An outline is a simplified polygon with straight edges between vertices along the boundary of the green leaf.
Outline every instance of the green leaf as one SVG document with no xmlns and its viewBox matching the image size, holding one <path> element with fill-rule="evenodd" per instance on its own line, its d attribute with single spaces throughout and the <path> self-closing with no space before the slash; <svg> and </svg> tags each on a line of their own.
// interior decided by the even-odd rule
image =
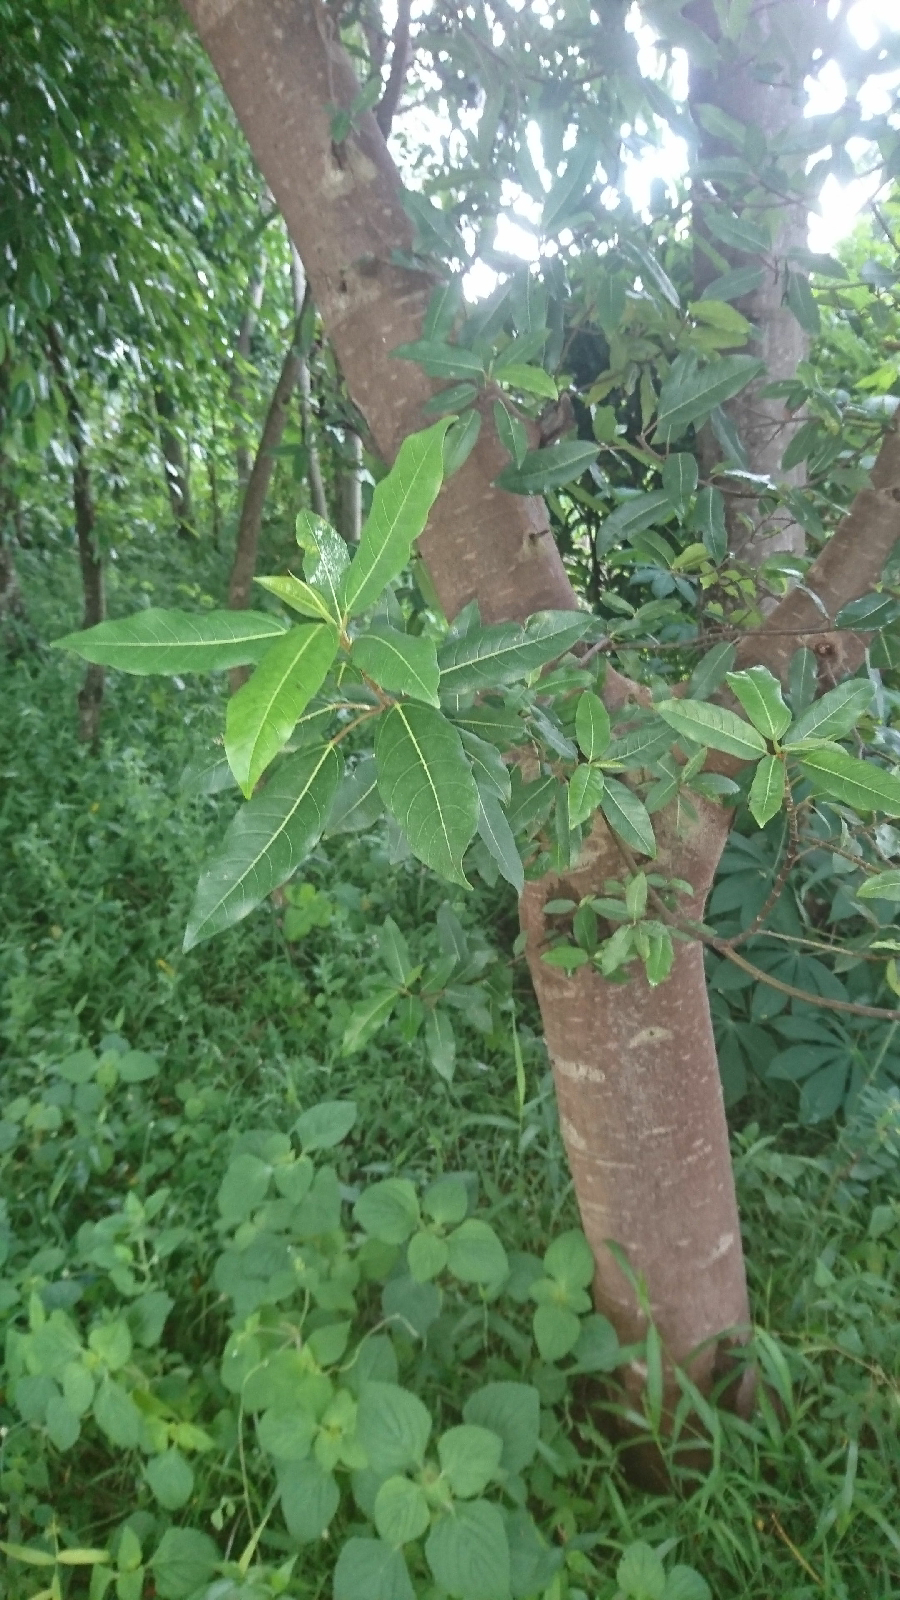
<svg viewBox="0 0 900 1600">
<path fill-rule="evenodd" d="M 556 1362 L 571 1352 L 577 1343 L 581 1326 L 578 1316 L 566 1308 L 555 1304 L 538 1306 L 533 1318 L 534 1335 L 541 1358 L 545 1361 Z"/>
<path fill-rule="evenodd" d="M 783 802 L 786 785 L 785 764 L 775 756 L 765 756 L 757 765 L 752 782 L 748 800 L 749 809 L 760 828 L 764 827 L 780 810 Z"/>
<path fill-rule="evenodd" d="M 574 828 L 582 824 L 595 812 L 602 802 L 605 786 L 604 774 L 598 769 L 588 764 L 581 764 L 574 770 L 568 786 L 569 827 Z"/>
<path fill-rule="evenodd" d="M 507 466 L 498 475 L 494 481 L 496 487 L 521 495 L 537 495 L 566 484 L 581 476 L 596 459 L 599 453 L 598 447 L 579 440 L 561 440 L 545 448 L 527 451 L 520 464 Z"/>
<path fill-rule="evenodd" d="M 510 773 L 498 749 L 462 726 L 459 730 L 462 742 L 471 762 L 473 773 L 480 792 L 484 791 L 495 796 L 504 804 L 508 804 L 511 797 L 511 784 Z"/>
<path fill-rule="evenodd" d="M 509 411 L 501 400 L 494 401 L 493 413 L 496 429 L 501 442 L 513 458 L 517 467 L 521 466 L 528 449 L 528 439 L 524 425 L 520 418 Z"/>
<path fill-rule="evenodd" d="M 524 867 L 507 817 L 495 795 L 479 789 L 478 833 L 503 876 L 520 895 L 524 887 Z"/>
<path fill-rule="evenodd" d="M 731 302 L 750 294 L 763 284 L 765 277 L 764 269 L 757 267 L 743 267 L 726 272 L 709 283 L 702 293 L 701 299 L 724 302 Z"/>
<path fill-rule="evenodd" d="M 605 782 L 601 808 L 606 821 L 628 846 L 639 853 L 652 858 L 656 856 L 656 846 L 652 823 L 645 806 L 636 794 L 623 783 L 607 778 Z"/>
<path fill-rule="evenodd" d="M 54 1567 L 57 1563 L 57 1556 L 52 1552 L 16 1543 L 0 1542 L 0 1549 L 9 1559 L 39 1567 Z"/>
<path fill-rule="evenodd" d="M 702 542 L 712 561 L 718 565 L 725 559 L 728 547 L 728 540 L 725 516 L 725 502 L 721 491 L 716 488 L 705 488 L 697 495 L 689 524 L 690 532 L 699 533 Z"/>
<path fill-rule="evenodd" d="M 339 783 L 329 812 L 325 834 L 326 838 L 343 833 L 365 831 L 383 815 L 384 810 L 377 784 L 377 773 L 374 756 L 368 753 L 360 756 Z"/>
<path fill-rule="evenodd" d="M 452 1082 L 456 1060 L 456 1039 L 450 1016 L 446 1010 L 429 1006 L 425 1015 L 425 1043 L 430 1062 L 440 1077 L 447 1082 Z"/>
<path fill-rule="evenodd" d="M 891 817 L 900 816 L 900 779 L 869 762 L 852 757 L 840 750 L 823 749 L 804 752 L 799 759 L 802 771 L 813 783 L 816 791 L 861 812 L 880 811 Z"/>
<path fill-rule="evenodd" d="M 503 1519 L 497 1507 L 482 1500 L 458 1503 L 436 1522 L 426 1542 L 425 1552 L 427 1561 L 436 1582 L 454 1600 L 508 1600 L 510 1580 L 509 1548 Z"/>
<path fill-rule="evenodd" d="M 55 1394 L 48 1402 L 44 1420 L 48 1435 L 55 1448 L 61 1452 L 65 1452 L 73 1446 L 79 1438 L 81 1429 L 79 1416 L 67 1399 Z"/>
<path fill-rule="evenodd" d="M 357 1117 L 357 1104 L 351 1101 L 325 1101 L 313 1106 L 299 1116 L 293 1126 L 305 1155 L 317 1150 L 332 1148 L 344 1140 L 355 1124 Z"/>
<path fill-rule="evenodd" d="M 704 205 L 702 215 L 703 223 L 715 237 L 731 249 L 758 255 L 771 247 L 771 240 L 767 232 L 744 217 L 740 217 L 726 208 Z"/>
<path fill-rule="evenodd" d="M 715 408 L 732 398 L 764 370 L 764 363 L 751 355 L 740 354 L 720 357 L 701 368 L 695 368 L 686 372 L 673 369 L 663 384 L 658 403 L 656 437 L 658 442 L 666 442 L 682 435 L 689 426 L 706 419 Z"/>
<path fill-rule="evenodd" d="M 649 1544 L 642 1541 L 633 1544 L 628 1548 L 618 1565 L 616 1577 L 619 1586 L 629 1600 L 663 1600 L 665 1585 L 665 1571 L 661 1560 Z"/>
<path fill-rule="evenodd" d="M 505 1250 L 493 1228 L 485 1222 L 470 1217 L 447 1236 L 449 1270 L 463 1282 L 490 1284 L 503 1280 L 509 1269 Z"/>
<path fill-rule="evenodd" d="M 354 1218 L 370 1236 L 390 1244 L 403 1244 L 420 1225 L 419 1204 L 415 1189 L 409 1179 L 391 1178 L 373 1184 L 364 1189 L 354 1207 Z"/>
<path fill-rule="evenodd" d="M 840 684 L 812 703 L 799 719 L 793 723 L 784 741 L 786 746 L 792 746 L 804 739 L 838 740 L 853 730 L 860 719 L 870 708 L 874 693 L 873 685 L 869 679 L 850 679 Z"/>
<path fill-rule="evenodd" d="M 211 1538 L 203 1533 L 188 1528 L 169 1528 L 164 1534 L 156 1551 L 149 1563 L 154 1575 L 156 1591 L 161 1600 L 185 1600 L 212 1579 L 220 1560 L 219 1553 Z"/>
<path fill-rule="evenodd" d="M 463 1411 L 465 1421 L 495 1432 L 504 1441 L 500 1465 L 508 1473 L 520 1473 L 531 1463 L 537 1450 L 540 1436 L 540 1399 L 537 1389 L 530 1385 L 512 1382 L 495 1382 L 477 1391 L 466 1401 Z"/>
<path fill-rule="evenodd" d="M 194 614 L 180 611 L 151 608 L 122 620 L 102 623 L 84 632 L 74 633 L 54 642 L 54 647 L 67 649 L 87 661 L 139 675 L 184 673 L 225 669 L 256 662 L 285 629 L 279 618 L 251 611 L 216 611 Z"/>
<path fill-rule="evenodd" d="M 166 1510 L 176 1510 L 187 1504 L 193 1492 L 194 1484 L 194 1473 L 178 1449 L 169 1449 L 161 1454 L 150 1459 L 145 1468 L 145 1477 L 158 1503 Z"/>
<path fill-rule="evenodd" d="M 380 1538 L 389 1546 L 397 1548 L 421 1537 L 430 1526 L 431 1514 L 424 1488 L 401 1475 L 393 1475 L 385 1480 L 378 1492 L 374 1504 L 373 1519 Z"/>
<path fill-rule="evenodd" d="M 559 1283 L 573 1289 L 587 1289 L 593 1281 L 596 1265 L 593 1253 L 583 1232 L 578 1228 L 566 1232 L 553 1241 L 544 1255 L 544 1271 Z"/>
<path fill-rule="evenodd" d="M 713 1600 L 712 1592 L 708 1584 L 696 1570 L 683 1564 L 677 1564 L 668 1573 L 663 1594 L 663 1600 Z"/>
<path fill-rule="evenodd" d="M 592 626 L 592 618 L 584 612 L 542 612 L 532 616 L 525 627 L 511 622 L 472 628 L 462 637 L 445 641 L 439 652 L 442 692 L 461 695 L 514 682 L 567 653 Z"/>
<path fill-rule="evenodd" d="M 338 752 L 328 745 L 301 751 L 284 761 L 262 791 L 242 807 L 231 823 L 219 852 L 210 862 L 201 877 L 190 914 L 184 942 L 185 951 L 241 919 L 287 879 L 318 841 L 341 774 L 341 762 Z"/>
<path fill-rule="evenodd" d="M 316 1429 L 316 1419 L 312 1411 L 297 1407 L 275 1408 L 265 1411 L 259 1420 L 258 1431 L 260 1446 L 278 1461 L 297 1461 L 306 1459 L 309 1454 Z"/>
<path fill-rule="evenodd" d="M 821 315 L 807 276 L 794 270 L 788 272 L 787 302 L 791 310 L 805 332 L 814 337 L 821 331 Z"/>
<path fill-rule="evenodd" d="M 322 1537 L 337 1512 L 340 1501 L 340 1490 L 332 1473 L 325 1470 L 313 1456 L 304 1460 L 284 1462 L 279 1465 L 278 1476 L 282 1512 L 289 1535 L 298 1543 L 310 1543 Z"/>
<path fill-rule="evenodd" d="M 426 1231 L 421 1231 L 411 1238 L 407 1251 L 407 1262 L 411 1276 L 419 1283 L 428 1283 L 446 1269 L 448 1252 L 445 1241 L 434 1234 Z"/>
<path fill-rule="evenodd" d="M 586 1372 L 606 1372 L 614 1370 L 620 1359 L 618 1338 L 612 1324 L 604 1317 L 592 1314 L 582 1320 L 580 1334 L 572 1353 L 576 1364 L 576 1370 Z"/>
<path fill-rule="evenodd" d="M 343 581 L 350 563 L 350 554 L 346 543 L 335 529 L 322 518 L 310 511 L 303 511 L 296 518 L 296 541 L 305 552 L 304 571 L 307 580 L 326 595 L 332 614 L 339 619 L 342 615 L 340 594 Z"/>
<path fill-rule="evenodd" d="M 362 531 L 356 555 L 342 582 L 342 607 L 355 616 L 375 603 L 387 585 L 408 563 L 413 542 L 422 532 L 443 480 L 443 446 L 451 420 L 444 418 L 431 427 L 404 439 L 390 473 L 376 486 L 371 510 Z"/>
<path fill-rule="evenodd" d="M 888 593 L 871 592 L 857 598 L 840 608 L 835 617 L 835 626 L 869 632 L 880 629 L 896 621 L 900 615 L 900 604 Z"/>
<path fill-rule="evenodd" d="M 812 703 L 815 697 L 818 684 L 818 669 L 815 654 L 810 649 L 803 647 L 793 653 L 789 669 L 789 689 L 794 716 L 798 718 Z"/>
<path fill-rule="evenodd" d="M 334 1600 L 416 1600 L 402 1552 L 390 1548 L 381 1541 L 368 1538 L 353 1537 L 342 1546 L 334 1571 Z"/>
<path fill-rule="evenodd" d="M 478 791 L 458 733 L 441 713 L 423 705 L 409 703 L 395 706 L 378 721 L 375 749 L 379 790 L 386 806 L 401 827 L 414 854 L 443 877 L 468 888 L 461 863 L 464 853 L 476 831 L 479 811 Z"/>
<path fill-rule="evenodd" d="M 436 340 L 424 339 L 395 347 L 390 353 L 395 358 L 412 361 L 420 365 L 429 376 L 439 379 L 470 378 L 483 380 L 485 373 L 483 359 L 476 353 L 462 346 L 452 345 Z"/>
<path fill-rule="evenodd" d="M 579 698 L 576 708 L 575 727 L 578 744 L 587 761 L 597 761 L 606 749 L 610 740 L 610 718 L 605 706 L 600 698 L 591 691 L 585 691 Z"/>
<path fill-rule="evenodd" d="M 342 1049 L 345 1054 L 349 1054 L 362 1047 L 390 1015 L 398 999 L 398 992 L 395 986 L 387 989 L 380 989 L 362 1001 L 354 1008 L 346 1025 L 342 1042 Z"/>
<path fill-rule="evenodd" d="M 465 1182 L 460 1178 L 450 1174 L 437 1180 L 430 1185 L 423 1198 L 423 1209 L 432 1220 L 440 1224 L 458 1224 L 465 1218 L 468 1208 L 468 1192 Z"/>
<path fill-rule="evenodd" d="M 244 1151 L 235 1156 L 230 1163 L 220 1184 L 217 1197 L 219 1212 L 226 1223 L 235 1224 L 247 1219 L 262 1202 L 267 1194 L 272 1173 L 272 1167 L 250 1152 Z"/>
<path fill-rule="evenodd" d="M 599 555 L 605 554 L 618 544 L 647 529 L 656 523 L 671 518 L 674 509 L 664 489 L 630 496 L 603 520 L 597 535 L 597 551 Z"/>
<path fill-rule="evenodd" d="M 378 1473 L 387 1475 L 421 1467 L 432 1426 L 430 1413 L 416 1396 L 396 1384 L 368 1381 L 362 1385 L 357 1416 L 357 1437 L 367 1455 L 370 1467 Z"/>
<path fill-rule="evenodd" d="M 444 441 L 443 456 L 443 469 L 445 477 L 450 477 L 462 466 L 476 445 L 480 433 L 482 422 L 481 414 L 476 409 L 470 409 L 452 423 Z"/>
<path fill-rule="evenodd" d="M 478 387 L 470 382 L 461 382 L 442 390 L 431 398 L 422 408 L 423 414 L 437 416 L 452 413 L 457 414 L 473 403 L 478 393 Z"/>
<path fill-rule="evenodd" d="M 439 706 L 438 689 L 440 674 L 435 643 L 431 638 L 403 633 L 379 623 L 353 642 L 352 657 L 355 665 L 389 693 L 408 695 L 434 706 Z"/>
<path fill-rule="evenodd" d="M 685 453 L 674 453 L 667 458 L 662 469 L 662 487 L 676 511 L 683 516 L 689 501 L 696 491 L 698 482 L 698 467 L 696 459 L 693 455 Z"/>
<path fill-rule="evenodd" d="M 467 1424 L 447 1430 L 438 1440 L 438 1455 L 442 1471 L 454 1495 L 464 1500 L 479 1495 L 498 1471 L 503 1450 L 503 1439 L 494 1432 L 477 1425 Z"/>
<path fill-rule="evenodd" d="M 759 731 L 727 708 L 708 702 L 693 700 L 668 700 L 657 703 L 655 710 L 675 732 L 692 740 L 699 745 L 716 749 L 744 760 L 752 760 L 767 753 L 765 741 Z"/>
<path fill-rule="evenodd" d="M 108 1376 L 101 1382 L 93 1403 L 93 1413 L 95 1421 L 110 1443 L 120 1449 L 127 1450 L 135 1448 L 140 1437 L 141 1415 L 131 1396 L 123 1386 Z"/>
<path fill-rule="evenodd" d="M 334 613 L 325 596 L 309 584 L 292 574 L 258 577 L 254 581 L 280 599 L 287 605 L 302 615 L 328 623 L 333 627 L 339 624 L 341 618 Z"/>
<path fill-rule="evenodd" d="M 320 623 L 292 628 L 270 648 L 252 675 L 229 700 L 226 713 L 225 748 L 232 771 L 246 797 L 251 795 L 261 774 L 283 747 L 308 703 L 321 686 L 336 656 L 339 638 L 333 625 Z"/>
<path fill-rule="evenodd" d="M 779 680 L 764 666 L 755 666 L 736 673 L 727 673 L 727 682 L 753 724 L 768 740 L 779 740 L 791 724 L 791 712 L 783 700 Z"/>
<path fill-rule="evenodd" d="M 900 869 L 889 869 L 865 880 L 863 884 L 856 889 L 857 898 L 864 900 L 873 899 L 879 899 L 895 903 L 900 902 Z"/>
<path fill-rule="evenodd" d="M 725 680 L 727 674 L 733 667 L 736 653 L 735 646 L 729 642 L 719 642 L 703 655 L 692 672 L 687 687 L 687 698 L 703 700 L 708 698 Z"/>
<path fill-rule="evenodd" d="M 553 400 L 558 400 L 558 387 L 550 375 L 541 368 L 528 364 L 510 364 L 497 373 L 497 378 L 503 383 L 520 390 Z"/>
</svg>

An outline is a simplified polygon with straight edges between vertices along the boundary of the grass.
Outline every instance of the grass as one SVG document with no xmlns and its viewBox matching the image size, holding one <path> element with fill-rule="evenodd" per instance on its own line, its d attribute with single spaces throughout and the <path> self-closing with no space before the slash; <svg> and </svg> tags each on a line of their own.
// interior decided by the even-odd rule
<svg viewBox="0 0 900 1600">
<path fill-rule="evenodd" d="M 243 1516 L 218 1362 L 228 1331 L 226 1308 L 210 1280 L 223 1237 L 215 1197 L 238 1137 L 255 1130 L 288 1130 L 301 1110 L 321 1100 L 355 1100 L 359 1119 L 337 1162 L 346 1191 L 394 1173 L 423 1186 L 441 1173 L 466 1173 L 507 1251 L 534 1253 L 576 1220 L 537 1021 L 520 962 L 509 970 L 526 1085 L 518 1089 L 510 1007 L 498 1004 L 487 1032 L 461 1026 L 458 1074 L 448 1085 L 429 1067 L 422 1044 L 385 1029 L 353 1056 L 340 1047 L 349 1012 L 381 970 L 373 930 L 393 915 L 419 961 L 436 953 L 435 912 L 446 894 L 415 865 L 391 863 L 384 838 L 336 840 L 321 847 L 302 874 L 324 897 L 327 924 L 292 942 L 285 937 L 284 906 L 271 906 L 214 942 L 182 956 L 179 945 L 199 861 L 220 834 L 229 798 L 183 799 L 178 774 L 219 725 L 209 687 L 111 679 L 100 750 L 88 753 L 74 739 L 73 666 L 45 651 L 5 667 L 0 719 L 0 973 L 4 1064 L 0 1108 L 0 1262 L 0 1320 L 9 1334 L 0 1412 L 0 1494 L 13 1540 L 35 1545 L 58 1525 L 64 1544 L 120 1543 L 124 1517 L 143 1543 L 184 1518 L 153 1501 L 135 1452 L 87 1431 L 70 1456 L 13 1401 L 16 1342 L 35 1304 L 110 1317 L 135 1291 L 118 1288 L 103 1229 L 120 1227 L 115 1249 L 174 1303 L 163 1341 L 143 1358 L 165 1403 L 207 1430 L 215 1446 L 199 1454 L 189 1524 L 224 1542 Z M 528 1366 L 559 1432 L 533 1493 L 542 1527 L 567 1553 L 566 1567 L 545 1592 L 550 1599 L 612 1596 L 621 1550 L 642 1539 L 701 1572 L 716 1600 L 886 1600 L 900 1589 L 900 1534 L 897 1530 L 900 1328 L 898 1167 L 900 1112 L 889 1093 L 871 1097 L 848 1124 L 798 1129 L 758 1087 L 734 1130 L 736 1167 L 763 1380 L 758 1411 L 748 1423 L 707 1410 L 712 1470 L 658 1495 L 631 1485 L 601 1425 L 555 1368 L 521 1353 L 522 1307 L 483 1314 L 463 1300 L 450 1342 L 403 1351 L 404 1382 L 449 1415 L 465 1387 Z M 268 1588 L 231 1577 L 219 1600 L 329 1594 L 335 1545 L 307 1545 L 280 1589 L 273 1576 L 297 1549 L 271 1524 L 259 1535 Z M 85 1046 L 114 1054 L 126 1044 L 156 1058 L 159 1075 L 78 1098 L 58 1068 Z M 496 950 L 505 970 L 515 927 L 509 900 L 483 893 L 456 907 L 473 940 Z M 46 1577 L 11 1560 L 5 1579 L 11 1600 L 32 1600 Z M 56 606 L 33 589 L 41 632 L 61 631 Z M 89 1568 L 63 1571 L 67 1596 L 88 1594 Z M 154 1593 L 121 1582 L 120 1600 Z"/>
</svg>

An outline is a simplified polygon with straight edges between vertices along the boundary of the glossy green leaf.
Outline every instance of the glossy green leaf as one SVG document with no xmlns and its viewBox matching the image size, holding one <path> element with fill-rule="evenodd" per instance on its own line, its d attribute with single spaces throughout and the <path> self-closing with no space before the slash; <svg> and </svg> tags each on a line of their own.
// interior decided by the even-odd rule
<svg viewBox="0 0 900 1600">
<path fill-rule="evenodd" d="M 401 827 L 414 854 L 443 877 L 467 887 L 461 861 L 466 849 L 476 831 L 479 811 L 478 790 L 457 731 L 440 712 L 422 705 L 411 703 L 395 706 L 378 720 L 375 751 L 379 789 L 386 806 Z"/>
<path fill-rule="evenodd" d="M 251 795 L 259 778 L 285 744 L 308 703 L 321 686 L 337 654 L 338 636 L 333 624 L 317 623 L 292 628 L 271 646 L 251 676 L 229 700 L 226 713 L 225 747 L 230 767 L 245 796 Z"/>
<path fill-rule="evenodd" d="M 724 497 L 718 488 L 703 488 L 697 496 L 689 524 L 690 531 L 698 534 L 712 561 L 718 566 L 727 556 L 728 544 Z"/>
<path fill-rule="evenodd" d="M 374 994 L 368 996 L 353 1009 L 344 1030 L 342 1048 L 345 1054 L 349 1054 L 361 1048 L 390 1016 L 398 999 L 397 987 L 378 989 Z"/>
<path fill-rule="evenodd" d="M 476 445 L 481 430 L 482 420 L 480 412 L 474 409 L 470 409 L 452 423 L 445 437 L 443 451 L 443 469 L 445 477 L 449 477 L 461 467 Z"/>
<path fill-rule="evenodd" d="M 296 517 L 296 540 L 304 553 L 304 574 L 309 583 L 322 591 L 334 616 L 339 618 L 342 614 L 340 600 L 341 589 L 351 559 L 347 544 L 332 526 L 313 512 L 303 511 Z"/>
<path fill-rule="evenodd" d="M 558 388 L 551 376 L 541 368 L 528 364 L 509 364 L 496 374 L 499 380 L 503 383 L 520 390 L 553 400 L 558 399 Z"/>
<path fill-rule="evenodd" d="M 480 790 L 496 796 L 504 805 L 509 803 L 511 796 L 511 784 L 510 771 L 498 749 L 466 728 L 459 727 L 460 737 L 471 762 L 474 777 Z"/>
<path fill-rule="evenodd" d="M 815 790 L 860 812 L 881 812 L 892 817 L 900 816 L 900 779 L 870 762 L 857 759 L 840 750 L 823 749 L 804 752 L 799 759 L 802 771 L 813 783 Z"/>
<path fill-rule="evenodd" d="M 652 823 L 645 806 L 636 794 L 623 783 L 606 778 L 600 807 L 607 822 L 631 849 L 652 858 L 656 856 L 656 846 Z"/>
<path fill-rule="evenodd" d="M 588 690 L 581 694 L 577 703 L 575 725 L 578 745 L 588 762 L 600 759 L 610 742 L 610 720 L 608 711 L 599 696 Z"/>
<path fill-rule="evenodd" d="M 856 890 L 857 897 L 862 900 L 879 899 L 896 903 L 900 903 L 900 869 L 889 869 L 868 878 Z"/>
<path fill-rule="evenodd" d="M 778 812 L 782 805 L 786 787 L 784 762 L 773 756 L 765 756 L 758 764 L 753 778 L 748 799 L 749 809 L 760 828 L 764 827 Z"/>
<path fill-rule="evenodd" d="M 791 712 L 783 700 L 780 683 L 776 677 L 763 666 L 755 666 L 736 673 L 727 673 L 727 682 L 753 724 L 768 740 L 779 740 L 791 724 Z"/>
<path fill-rule="evenodd" d="M 352 768 L 345 773 L 338 786 L 328 816 L 325 837 L 346 833 L 366 830 L 383 815 L 384 809 L 377 785 L 377 774 L 374 755 L 364 754 L 358 758 Z"/>
<path fill-rule="evenodd" d="M 803 714 L 794 722 L 785 738 L 785 745 L 791 746 L 808 739 L 837 740 L 851 732 L 870 707 L 874 694 L 873 684 L 867 679 L 850 679 L 840 684 L 813 702 Z"/>
<path fill-rule="evenodd" d="M 685 453 L 673 453 L 665 461 L 662 470 L 662 486 L 671 503 L 679 514 L 683 514 L 690 499 L 696 491 L 698 482 L 698 467 L 696 459 L 693 455 Z"/>
<path fill-rule="evenodd" d="M 814 651 L 804 647 L 794 652 L 791 658 L 788 684 L 794 716 L 799 719 L 815 699 L 818 683 L 818 666 Z"/>
<path fill-rule="evenodd" d="M 254 581 L 269 592 L 274 594 L 287 605 L 305 617 L 337 626 L 340 619 L 334 615 L 325 596 L 311 585 L 291 574 L 262 577 L 257 577 Z"/>
<path fill-rule="evenodd" d="M 668 700 L 657 703 L 655 710 L 675 732 L 691 739 L 699 745 L 713 748 L 745 760 L 752 760 L 766 753 L 766 743 L 759 731 L 728 709 L 709 702 L 693 700 Z"/>
<path fill-rule="evenodd" d="M 600 807 L 605 787 L 604 773 L 588 764 L 579 764 L 570 778 L 568 788 L 568 802 L 569 824 L 572 829 L 585 822 Z"/>
<path fill-rule="evenodd" d="M 413 543 L 423 530 L 443 479 L 443 445 L 451 420 L 445 417 L 431 427 L 404 439 L 390 472 L 376 487 L 371 510 L 363 528 L 356 555 L 343 580 L 341 597 L 343 608 L 354 616 L 376 602 L 386 586 L 408 563 Z"/>
<path fill-rule="evenodd" d="M 441 646 L 438 657 L 441 669 L 441 690 L 445 693 L 462 694 L 512 683 L 567 653 L 592 626 L 592 619 L 584 612 L 544 612 L 533 615 L 525 626 L 511 622 L 472 628 L 462 637 L 448 640 Z"/>
<path fill-rule="evenodd" d="M 763 284 L 765 277 L 764 269 L 757 267 L 745 267 L 732 270 L 721 275 L 708 284 L 700 297 L 705 300 L 728 302 L 740 299 L 751 293 Z"/>
<path fill-rule="evenodd" d="M 407 695 L 437 707 L 440 675 L 435 642 L 426 636 L 402 633 L 384 624 L 377 624 L 353 642 L 352 657 L 355 665 L 389 693 Z"/>
<path fill-rule="evenodd" d="M 665 380 L 660 394 L 657 415 L 656 438 L 658 442 L 665 442 L 681 436 L 688 427 L 708 418 L 713 410 L 735 396 L 764 369 L 762 362 L 750 355 L 741 354 L 720 357 L 702 367 L 686 372 L 673 371 Z"/>
<path fill-rule="evenodd" d="M 485 378 L 484 362 L 478 354 L 462 346 L 449 344 L 433 339 L 424 339 L 395 347 L 390 354 L 396 358 L 412 361 L 420 365 L 429 376 L 439 379 Z"/>
<path fill-rule="evenodd" d="M 243 918 L 285 880 L 314 846 L 320 836 L 341 772 L 341 757 L 330 745 L 301 751 L 284 761 L 263 790 L 241 808 L 231 823 L 219 852 L 212 858 L 200 878 L 183 943 L 186 950 Z"/>
<path fill-rule="evenodd" d="M 520 495 L 537 495 L 566 484 L 581 476 L 597 458 L 599 448 L 578 440 L 561 440 L 547 447 L 528 451 L 519 465 L 511 465 L 503 469 L 494 481 L 497 487 Z"/>
<path fill-rule="evenodd" d="M 493 412 L 495 425 L 501 442 L 513 458 L 517 467 L 521 466 L 528 449 L 528 437 L 522 420 L 508 409 L 500 399 L 494 402 Z"/>
<path fill-rule="evenodd" d="M 605 554 L 616 545 L 629 540 L 632 536 L 672 517 L 674 508 L 668 495 L 664 490 L 657 490 L 647 493 L 642 493 L 629 497 L 604 519 L 597 534 L 597 554 Z"/>
<path fill-rule="evenodd" d="M 448 1012 L 444 1008 L 430 1007 L 426 1010 L 424 1031 L 427 1054 L 434 1069 L 445 1082 L 451 1082 L 454 1076 L 456 1060 L 456 1041 L 453 1026 Z"/>
<path fill-rule="evenodd" d="M 284 630 L 284 624 L 276 617 L 251 611 L 215 611 L 194 614 L 181 611 L 151 608 L 119 621 L 105 622 L 83 632 L 70 634 L 55 642 L 55 647 L 66 649 L 88 661 L 138 675 L 169 674 L 228 669 L 258 661 Z"/>
<path fill-rule="evenodd" d="M 524 867 L 507 817 L 495 794 L 479 789 L 479 801 L 478 834 L 503 876 L 520 895 L 524 887 Z"/>
</svg>

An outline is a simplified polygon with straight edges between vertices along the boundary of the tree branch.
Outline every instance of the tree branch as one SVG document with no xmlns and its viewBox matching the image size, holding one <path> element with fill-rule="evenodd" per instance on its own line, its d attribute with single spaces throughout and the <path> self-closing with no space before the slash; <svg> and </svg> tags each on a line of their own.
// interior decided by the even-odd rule
<svg viewBox="0 0 900 1600">
<path fill-rule="evenodd" d="M 375 119 L 382 134 L 387 139 L 403 91 L 410 63 L 410 28 L 411 0 L 399 0 L 397 20 L 393 35 L 391 66 L 387 84 L 380 102 L 375 111 Z"/>
</svg>

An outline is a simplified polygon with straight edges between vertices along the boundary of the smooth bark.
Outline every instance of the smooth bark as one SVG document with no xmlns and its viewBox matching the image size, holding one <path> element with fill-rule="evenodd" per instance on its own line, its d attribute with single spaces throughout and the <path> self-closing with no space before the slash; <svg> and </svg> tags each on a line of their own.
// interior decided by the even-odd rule
<svg viewBox="0 0 900 1600">
<path fill-rule="evenodd" d="M 323 519 L 328 520 L 328 507 L 317 441 L 314 430 L 310 370 L 306 357 L 301 351 L 297 386 L 300 399 L 301 431 L 308 462 L 307 474 L 312 510 Z M 298 328 L 298 335 L 302 335 L 303 320 L 312 303 L 306 276 L 297 246 L 291 245 L 291 273 L 294 310 Z"/>
<path fill-rule="evenodd" d="M 358 543 L 362 524 L 362 472 L 363 450 L 362 439 L 353 429 L 347 428 L 344 435 L 344 451 L 349 460 L 342 463 L 339 476 L 338 530 L 348 544 Z"/>
</svg>

